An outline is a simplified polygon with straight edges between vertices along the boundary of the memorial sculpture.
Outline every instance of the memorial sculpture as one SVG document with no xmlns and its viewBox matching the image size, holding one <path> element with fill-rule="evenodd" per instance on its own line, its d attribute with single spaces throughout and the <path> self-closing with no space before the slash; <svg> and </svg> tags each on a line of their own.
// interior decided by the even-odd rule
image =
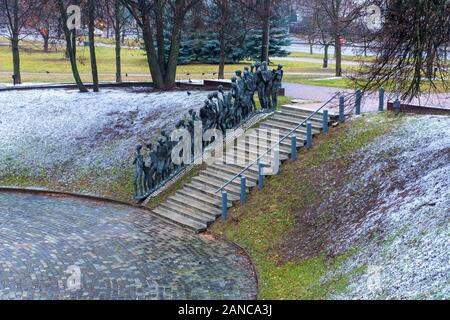
<svg viewBox="0 0 450 320">
<path fill-rule="evenodd" d="M 272 111 L 278 107 L 278 93 L 282 86 L 283 74 L 283 68 L 280 64 L 276 70 L 269 70 L 267 62 L 253 64 L 249 67 L 245 67 L 243 72 L 239 70 L 235 72 L 235 76 L 231 80 L 231 88 L 229 92 L 225 92 L 223 85 L 218 86 L 217 91 L 209 93 L 198 115 L 192 108 L 185 117 L 176 124 L 176 129 L 186 129 L 191 137 L 191 158 L 194 158 L 194 134 L 196 121 L 201 122 L 203 132 L 212 129 L 220 130 L 225 137 L 226 130 L 235 128 L 253 116 L 257 111 L 257 106 L 254 97 L 257 91 L 262 113 Z M 179 141 L 173 141 L 166 131 L 162 131 L 156 145 L 151 143 L 144 145 L 148 151 L 147 159 L 142 153 L 143 145 L 137 145 L 135 157 L 133 162 L 134 168 L 133 182 L 134 196 L 135 200 L 143 200 L 151 194 L 182 169 L 187 164 L 175 165 L 172 160 L 172 151 Z M 203 149 L 208 145 L 204 141 Z M 181 153 L 179 158 L 183 158 Z"/>
</svg>

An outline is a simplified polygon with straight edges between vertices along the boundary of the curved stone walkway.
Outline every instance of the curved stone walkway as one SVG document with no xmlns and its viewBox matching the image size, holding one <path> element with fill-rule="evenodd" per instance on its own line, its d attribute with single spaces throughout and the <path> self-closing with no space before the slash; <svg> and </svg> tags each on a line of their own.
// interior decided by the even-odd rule
<svg viewBox="0 0 450 320">
<path fill-rule="evenodd" d="M 229 299 L 253 299 L 256 294 L 256 282 L 248 258 L 240 254 L 232 245 L 202 236 L 168 225 L 144 211 L 131 207 L 67 197 L 54 197 L 15 193 L 0 193 L 0 299 L 210 299 L 218 298 Z"/>
</svg>

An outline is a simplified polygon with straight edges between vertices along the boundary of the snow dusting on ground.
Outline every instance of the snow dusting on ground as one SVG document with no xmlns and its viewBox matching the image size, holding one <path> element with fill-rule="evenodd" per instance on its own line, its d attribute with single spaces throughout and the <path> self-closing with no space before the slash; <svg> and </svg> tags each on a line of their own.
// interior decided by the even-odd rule
<svg viewBox="0 0 450 320">
<path fill-rule="evenodd" d="M 6 175 L 44 176 L 62 183 L 69 183 L 82 177 L 100 173 L 100 179 L 107 174 L 112 175 L 103 179 L 108 179 L 114 176 L 118 171 L 131 169 L 135 144 L 149 142 L 157 138 L 161 129 L 169 130 L 192 108 L 197 110 L 202 106 L 207 94 L 203 92 L 195 92 L 189 95 L 185 92 L 175 92 L 159 93 L 137 88 L 129 91 L 121 90 L 105 89 L 98 93 L 80 93 L 75 90 L 40 90 L 0 92 L 0 179 Z"/>
<path fill-rule="evenodd" d="M 332 298 L 343 299 L 425 299 L 435 298 L 448 299 L 450 295 L 450 117 L 426 116 L 413 116 L 407 118 L 401 126 L 390 133 L 379 138 L 365 147 L 360 153 L 362 160 L 354 164 L 350 172 L 361 174 L 366 181 L 377 181 L 380 186 L 377 203 L 367 214 L 362 223 L 346 227 L 345 235 L 336 245 L 349 247 L 357 243 L 356 253 L 349 258 L 336 273 L 351 275 L 351 284 L 347 291 Z M 389 179 L 382 179 L 377 178 L 383 168 L 389 168 Z M 357 238 L 365 239 L 359 244 Z M 354 270 L 365 270 L 360 273 Z M 373 235 L 368 237 L 360 235 Z"/>
</svg>

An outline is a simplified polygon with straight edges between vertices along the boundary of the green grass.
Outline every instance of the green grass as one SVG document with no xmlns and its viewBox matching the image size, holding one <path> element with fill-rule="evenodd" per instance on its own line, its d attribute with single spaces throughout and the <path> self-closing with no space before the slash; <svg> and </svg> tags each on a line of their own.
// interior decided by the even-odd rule
<svg viewBox="0 0 450 320">
<path fill-rule="evenodd" d="M 308 75 L 291 75 L 287 74 L 289 75 L 285 75 L 284 80 L 287 83 L 291 83 L 309 85 L 327 87 L 331 87 L 349 89 L 356 89 L 357 86 L 351 79 L 343 77 L 342 78 L 328 77 L 312 77 Z M 431 87 L 430 83 L 425 80 L 422 83 L 422 91 L 426 93 L 426 92 L 430 91 L 436 93 L 444 93 L 449 92 L 449 83 L 445 84 L 441 82 L 436 81 L 436 89 Z M 387 91 L 391 91 L 391 92 L 396 90 L 396 84 L 393 82 L 384 85 L 384 87 Z"/>
<path fill-rule="evenodd" d="M 23 82 L 73 82 L 69 61 L 64 58 L 64 48 L 61 46 L 48 53 L 42 51 L 42 44 L 34 42 L 22 42 L 20 55 L 22 76 Z M 150 81 L 151 79 L 144 51 L 140 50 L 122 48 L 122 71 L 124 80 L 130 80 Z M 177 71 L 177 79 L 209 79 L 217 77 L 218 65 L 212 64 L 191 64 L 187 65 L 179 65 Z M 115 48 L 96 47 L 99 75 L 101 81 L 112 81 L 115 77 Z M 282 61 L 274 60 L 273 64 L 283 64 L 285 72 L 324 72 L 321 63 Z M 0 49 L 0 82 L 11 82 L 12 66 L 11 48 L 3 45 Z M 84 81 L 91 81 L 89 47 L 78 47 L 77 52 L 79 70 Z M 226 77 L 230 77 L 236 70 L 241 70 L 247 65 L 252 64 L 251 60 L 240 63 L 225 65 Z M 332 74 L 332 68 L 329 73 Z"/>
<path fill-rule="evenodd" d="M 361 117 L 331 131 L 327 136 L 320 136 L 311 150 L 300 152 L 298 161 L 285 163 L 280 174 L 267 179 L 263 192 L 253 191 L 245 205 L 236 207 L 230 210 L 228 221 L 215 223 L 211 232 L 225 237 L 246 248 L 255 264 L 259 279 L 260 288 L 259 299 L 325 299 L 332 293 L 342 292 L 347 287 L 352 274 L 337 275 L 323 279 L 325 275 L 339 267 L 357 248 L 337 257 L 330 258 L 323 254 L 304 260 L 286 262 L 280 258 L 280 252 L 287 247 L 285 236 L 292 232 L 296 223 L 295 218 L 295 213 L 318 199 L 321 195 L 312 191 L 310 179 L 317 178 L 313 170 L 318 170 L 329 161 L 336 161 L 363 147 L 377 137 L 387 132 L 403 119 L 388 113 Z M 356 274 L 362 270 L 353 270 Z M 304 174 L 311 171 L 309 175 Z"/>
<path fill-rule="evenodd" d="M 100 37 L 96 36 L 95 38 L 95 42 L 98 43 L 113 45 L 115 45 L 115 40 L 113 37 L 109 38 Z M 141 42 L 133 39 L 124 39 L 124 42 L 120 45 L 125 46 L 136 47 L 140 47 L 142 46 Z M 86 36 L 82 38 L 84 41 L 88 41 L 88 37 Z"/>
<path fill-rule="evenodd" d="M 324 54 L 319 54 L 315 53 L 311 54 L 306 52 L 293 52 L 289 54 L 289 57 L 304 58 L 312 58 L 323 59 Z M 367 57 L 363 56 L 359 56 L 343 55 L 342 58 L 345 61 L 372 61 L 375 57 L 371 56 L 367 56 Z M 330 54 L 328 59 L 335 59 L 334 55 Z"/>
<path fill-rule="evenodd" d="M 354 83 L 350 79 L 346 78 L 334 78 L 331 74 L 331 78 L 323 77 L 317 77 L 311 78 L 311 76 L 299 75 L 287 75 L 284 77 L 284 81 L 290 83 L 302 84 L 309 85 L 329 87 L 343 88 L 350 89 L 354 89 L 355 87 Z"/>
</svg>

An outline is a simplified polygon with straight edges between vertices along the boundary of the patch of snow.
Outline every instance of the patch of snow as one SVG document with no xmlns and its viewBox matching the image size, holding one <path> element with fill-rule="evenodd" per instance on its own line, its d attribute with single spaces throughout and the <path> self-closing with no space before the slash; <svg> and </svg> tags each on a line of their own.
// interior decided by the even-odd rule
<svg viewBox="0 0 450 320">
<path fill-rule="evenodd" d="M 434 116 L 409 117 L 398 129 L 377 139 L 360 151 L 363 160 L 353 165 L 352 172 L 365 172 L 363 180 L 375 179 L 378 172 L 389 165 L 396 164 L 392 168 L 391 179 L 383 181 L 377 205 L 370 211 L 362 223 L 348 227 L 340 244 L 350 247 L 363 234 L 374 234 L 358 246 L 358 252 L 348 259 L 336 273 L 350 274 L 359 267 L 365 266 L 367 271 L 352 277 L 350 286 L 346 292 L 332 297 L 340 299 L 394 299 L 437 298 L 448 299 L 450 295 L 450 132 L 450 118 Z"/>
<path fill-rule="evenodd" d="M 169 130 L 192 109 L 199 110 L 208 93 L 202 92 L 194 92 L 189 95 L 185 92 L 152 93 L 148 92 L 131 92 L 123 90 L 105 89 L 98 93 L 81 93 L 76 90 L 52 90 L 10 91 L 0 92 L 0 173 L 22 171 L 36 175 L 60 167 L 68 168 L 64 176 L 59 179 L 72 179 L 75 171 L 84 170 L 89 171 L 96 170 L 105 171 L 117 168 L 130 168 L 135 145 L 150 142 L 156 139 L 161 130 Z"/>
</svg>

